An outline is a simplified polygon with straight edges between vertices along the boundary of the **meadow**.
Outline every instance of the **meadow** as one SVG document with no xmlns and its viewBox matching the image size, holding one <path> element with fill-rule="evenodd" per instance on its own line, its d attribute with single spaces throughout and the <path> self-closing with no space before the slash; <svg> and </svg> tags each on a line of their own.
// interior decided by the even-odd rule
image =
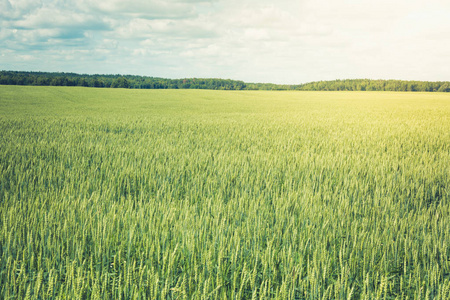
<svg viewBox="0 0 450 300">
<path fill-rule="evenodd" d="M 450 94 L 389 92 L 307 92 L 95 89 L 91 88 L 0 86 L 0 298 L 5 299 L 450 299 Z"/>
</svg>

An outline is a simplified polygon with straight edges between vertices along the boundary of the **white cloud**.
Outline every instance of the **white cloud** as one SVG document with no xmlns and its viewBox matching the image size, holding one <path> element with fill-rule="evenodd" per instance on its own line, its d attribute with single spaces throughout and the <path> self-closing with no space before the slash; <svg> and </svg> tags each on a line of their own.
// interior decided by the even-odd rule
<svg viewBox="0 0 450 300">
<path fill-rule="evenodd" d="M 10 20 L 16 19 L 20 19 L 25 15 L 29 13 L 42 6 L 42 1 L 38 0 L 0 0 L 0 18 Z"/>
<path fill-rule="evenodd" d="M 194 12 L 192 4 L 178 1 L 168 0 L 155 0 L 151 1 L 143 0 L 132 0 L 130 1 L 114 0 L 105 1 L 81 0 L 82 6 L 90 10 L 110 15 L 116 17 L 120 16 L 122 17 L 126 16 L 131 17 L 156 19 L 165 18 L 174 18 L 172 19 L 184 18 L 188 16 L 192 16 Z"/>
<path fill-rule="evenodd" d="M 43 28 L 81 28 L 86 30 L 93 29 L 106 29 L 109 27 L 96 16 L 66 10 L 62 10 L 49 7 L 43 7 L 37 9 L 19 20 L 11 23 L 13 27 L 26 29 Z"/>
<path fill-rule="evenodd" d="M 342 78 L 389 78 L 431 80 L 448 80 L 450 76 L 448 48 L 450 44 L 450 2 L 442 0 L 379 1 L 359 0 L 306 0 L 302 1 L 234 0 L 139 0 L 125 1 L 113 0 L 104 2 L 91 0 L 0 0 L 0 64 L 13 69 L 86 72 L 91 73 L 126 73 L 177 78 L 182 77 L 224 77 L 256 82 L 298 83 L 314 80 Z"/>
</svg>

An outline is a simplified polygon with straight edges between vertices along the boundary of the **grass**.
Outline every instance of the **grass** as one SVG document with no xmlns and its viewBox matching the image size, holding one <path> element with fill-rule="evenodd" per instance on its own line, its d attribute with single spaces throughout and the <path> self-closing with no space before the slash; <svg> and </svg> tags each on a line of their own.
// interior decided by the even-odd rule
<svg viewBox="0 0 450 300">
<path fill-rule="evenodd" d="M 450 295 L 450 95 L 437 93 L 345 92 L 278 92 L 167 90 L 116 90 L 80 88 L 0 86 L 0 298 L 7 299 L 409 299 L 448 299 Z"/>
</svg>

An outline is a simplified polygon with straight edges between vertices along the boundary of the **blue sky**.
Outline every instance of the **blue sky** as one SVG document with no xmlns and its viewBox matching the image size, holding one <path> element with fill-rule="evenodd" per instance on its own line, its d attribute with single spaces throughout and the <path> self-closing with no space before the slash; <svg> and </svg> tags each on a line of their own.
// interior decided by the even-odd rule
<svg viewBox="0 0 450 300">
<path fill-rule="evenodd" d="M 298 1 L 236 0 L 113 0 L 107 1 L 75 0 L 0 0 L 0 69 L 5 70 L 72 72 L 94 74 L 131 74 L 173 78 L 196 77 L 213 77 L 237 79 L 249 82 L 298 83 L 320 80 L 355 78 L 421 80 L 450 80 L 450 0 L 302 0 Z"/>
</svg>

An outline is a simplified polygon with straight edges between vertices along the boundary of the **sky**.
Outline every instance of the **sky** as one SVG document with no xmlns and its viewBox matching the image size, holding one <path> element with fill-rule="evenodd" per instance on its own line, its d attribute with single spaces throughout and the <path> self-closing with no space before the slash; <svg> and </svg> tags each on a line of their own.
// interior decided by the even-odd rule
<svg viewBox="0 0 450 300">
<path fill-rule="evenodd" d="M 440 81 L 450 81 L 450 0 L 277 0 L 110 0 L 0 0 L 0 70 L 67 72 L 87 74 L 128 74 L 170 78 L 222 78 L 256 82 L 295 84 L 324 80 L 365 78 Z"/>
</svg>

